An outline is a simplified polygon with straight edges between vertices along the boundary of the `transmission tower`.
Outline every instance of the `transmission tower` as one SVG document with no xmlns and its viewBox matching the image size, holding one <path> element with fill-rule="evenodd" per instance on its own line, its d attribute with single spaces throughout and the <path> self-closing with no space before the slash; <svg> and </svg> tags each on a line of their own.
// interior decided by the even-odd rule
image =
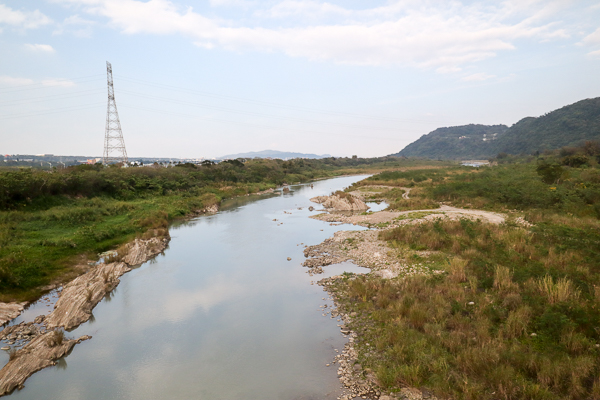
<svg viewBox="0 0 600 400">
<path fill-rule="evenodd" d="M 112 72 L 112 65 L 107 61 L 108 101 L 105 134 L 105 141 L 103 159 L 103 164 L 105 165 L 113 163 L 127 163 L 128 160 L 120 122 L 116 105 L 114 92 Z"/>
</svg>

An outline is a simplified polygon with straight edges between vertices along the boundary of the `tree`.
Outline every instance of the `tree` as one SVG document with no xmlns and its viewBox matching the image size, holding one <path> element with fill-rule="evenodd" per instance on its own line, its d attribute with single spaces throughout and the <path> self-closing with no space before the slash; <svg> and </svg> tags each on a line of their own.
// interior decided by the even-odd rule
<svg viewBox="0 0 600 400">
<path fill-rule="evenodd" d="M 536 170 L 538 174 L 541 178 L 544 183 L 551 184 L 557 182 L 562 176 L 565 171 L 561 165 L 554 163 L 547 162 L 546 160 L 541 160 L 538 164 Z"/>
</svg>

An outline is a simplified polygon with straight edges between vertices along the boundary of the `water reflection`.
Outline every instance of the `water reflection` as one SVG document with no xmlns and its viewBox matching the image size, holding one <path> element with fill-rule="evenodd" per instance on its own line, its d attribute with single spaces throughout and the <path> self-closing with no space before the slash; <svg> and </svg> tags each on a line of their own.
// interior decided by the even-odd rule
<svg viewBox="0 0 600 400">
<path fill-rule="evenodd" d="M 309 283 L 321 277 L 310 277 L 302 266 L 304 245 L 318 244 L 344 226 L 333 226 L 307 217 L 318 212 L 308 210 L 311 198 L 341 189 L 360 179 L 354 176 L 315 182 L 313 187 L 294 184 L 286 195 L 246 196 L 224 202 L 221 212 L 174 225 L 171 229 L 172 240 L 168 250 L 153 263 L 147 263 L 121 277 L 121 285 L 94 309 L 95 320 L 82 325 L 70 334 L 73 338 L 87 333 L 94 338 L 77 345 L 58 375 L 57 368 L 47 368 L 28 380 L 23 390 L 13 394 L 12 398 L 79 399 L 249 399 L 272 400 L 300 398 L 337 399 L 339 384 L 335 367 L 326 367 L 345 342 L 334 319 L 324 318 L 318 310 L 325 297 L 321 287 Z M 348 264 L 326 267 L 326 276 L 359 267 Z M 363 229 L 349 225 L 347 229 Z"/>
</svg>

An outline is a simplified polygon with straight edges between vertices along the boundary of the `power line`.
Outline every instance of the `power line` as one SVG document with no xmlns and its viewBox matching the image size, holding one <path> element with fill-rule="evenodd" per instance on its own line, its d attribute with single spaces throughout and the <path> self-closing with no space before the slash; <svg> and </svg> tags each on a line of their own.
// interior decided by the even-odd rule
<svg viewBox="0 0 600 400">
<path fill-rule="evenodd" d="M 84 105 L 71 106 L 67 107 L 59 108 L 51 110 L 44 112 L 29 114 L 16 114 L 0 115 L 0 120 L 17 118 L 32 117 L 63 112 L 69 111 L 75 111 L 97 107 L 100 105 L 104 105 L 106 103 L 92 103 Z"/>
<path fill-rule="evenodd" d="M 217 98 L 271 107 L 283 108 L 311 112 L 349 117 L 362 118 L 366 119 L 385 120 L 392 122 L 400 122 L 404 123 L 408 122 L 415 123 L 425 123 L 436 122 L 430 118 L 426 120 L 408 119 L 404 119 L 366 115 L 351 113 L 331 111 L 316 109 L 307 107 L 287 105 L 283 104 L 242 98 L 201 91 L 169 85 L 161 84 L 150 82 L 136 78 L 132 78 L 119 75 L 119 79 L 122 80 L 138 84 L 168 89 L 191 94 Z M 439 123 L 443 123 L 442 121 L 438 121 Z"/>
<path fill-rule="evenodd" d="M 225 123 L 230 124 L 241 125 L 264 129 L 272 129 L 282 131 L 294 131 L 302 133 L 308 133 L 317 135 L 334 136 L 338 136 L 347 138 L 351 137 L 360 138 L 397 141 L 402 139 L 400 138 L 380 137 L 359 135 L 343 134 L 339 134 L 298 129 L 294 128 L 285 128 L 263 125 L 227 120 L 211 117 L 203 117 L 195 115 L 169 112 L 161 110 L 150 108 L 130 105 L 121 103 L 121 108 L 126 108 L 135 109 L 143 111 L 149 111 L 153 113 L 157 113 L 182 117 L 186 117 Z M 418 132 L 409 132 L 413 134 Z M 402 133 L 408 133 L 407 131 Z"/>
<path fill-rule="evenodd" d="M 54 88 L 61 87 L 60 85 L 51 84 L 41 82 L 35 83 L 23 85 L 19 85 L 18 87 L 27 87 L 23 89 L 9 90 L 0 90 L 0 94 L 9 93 L 13 93 L 17 92 L 33 90 L 40 89 Z M 79 81 L 78 79 L 68 79 L 65 78 L 61 79 L 53 80 L 53 82 L 64 82 L 83 83 L 101 80 L 101 78 L 90 79 L 84 80 Z M 97 76 L 96 74 L 91 76 Z M 36 87 L 30 87 L 34 85 Z"/>
<path fill-rule="evenodd" d="M 171 99 L 158 96 L 147 95 L 126 90 L 121 90 L 118 92 L 128 95 L 140 97 L 148 99 L 153 99 L 170 103 L 177 104 L 187 105 L 228 112 L 253 116 L 265 117 L 273 119 L 294 120 L 294 121 L 340 126 L 346 127 L 367 129 L 376 130 L 392 130 L 395 128 L 377 127 L 325 121 L 319 121 L 296 117 L 290 117 L 278 116 L 270 114 L 248 111 L 237 110 L 229 108 L 200 103 L 191 102 L 183 100 Z"/>
<path fill-rule="evenodd" d="M 92 93 L 103 91 L 105 89 L 91 89 L 87 90 L 79 91 L 70 93 L 51 95 L 43 96 L 39 96 L 30 98 L 22 99 L 0 102 L 0 105 L 11 105 L 17 103 L 35 103 L 47 101 L 47 99 L 56 100 L 60 100 L 70 98 L 87 96 Z M 89 93 L 87 94 L 80 94 L 82 93 Z"/>
</svg>

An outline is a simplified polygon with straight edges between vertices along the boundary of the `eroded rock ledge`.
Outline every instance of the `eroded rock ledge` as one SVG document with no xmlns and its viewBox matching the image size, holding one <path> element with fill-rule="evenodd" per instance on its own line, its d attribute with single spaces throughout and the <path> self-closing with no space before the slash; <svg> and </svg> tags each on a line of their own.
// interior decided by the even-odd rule
<svg viewBox="0 0 600 400">
<path fill-rule="evenodd" d="M 357 197 L 350 194 L 345 193 L 343 194 L 333 194 L 329 196 L 319 196 L 309 199 L 313 202 L 320 204 L 322 204 L 325 208 L 337 211 L 364 211 L 370 208 L 363 200 Z"/>
<path fill-rule="evenodd" d="M 57 360 L 65 355 L 78 343 L 92 337 L 85 335 L 76 340 L 63 338 L 64 333 L 60 331 L 49 331 L 37 337 L 24 347 L 11 354 L 11 359 L 0 371 L 0 396 L 8 394 L 17 388 L 22 388 L 26 379 L 34 373 L 49 366 L 55 365 Z"/>
<path fill-rule="evenodd" d="M 22 312 L 24 308 L 28 303 L 26 302 L 19 303 L 14 302 L 10 303 L 0 303 L 0 326 L 7 322 L 15 318 Z"/>
<path fill-rule="evenodd" d="M 147 261 L 164 251 L 171 237 L 167 236 L 144 239 L 137 239 L 125 247 L 126 253 L 119 262 L 101 263 L 88 272 L 78 277 L 64 286 L 51 314 L 46 317 L 38 316 L 33 323 L 23 323 L 6 328 L 0 333 L 0 337 L 28 342 L 21 350 L 11 350 L 10 360 L 0 371 L 0 396 L 10 393 L 16 388 L 22 388 L 26 379 L 38 370 L 54 365 L 56 360 L 67 354 L 78 343 L 91 337 L 84 336 L 76 340 L 63 339 L 64 332 L 61 328 L 68 330 L 74 329 L 91 318 L 93 308 L 111 291 L 120 283 L 120 277 L 131 270 L 130 266 L 137 265 Z"/>
</svg>

